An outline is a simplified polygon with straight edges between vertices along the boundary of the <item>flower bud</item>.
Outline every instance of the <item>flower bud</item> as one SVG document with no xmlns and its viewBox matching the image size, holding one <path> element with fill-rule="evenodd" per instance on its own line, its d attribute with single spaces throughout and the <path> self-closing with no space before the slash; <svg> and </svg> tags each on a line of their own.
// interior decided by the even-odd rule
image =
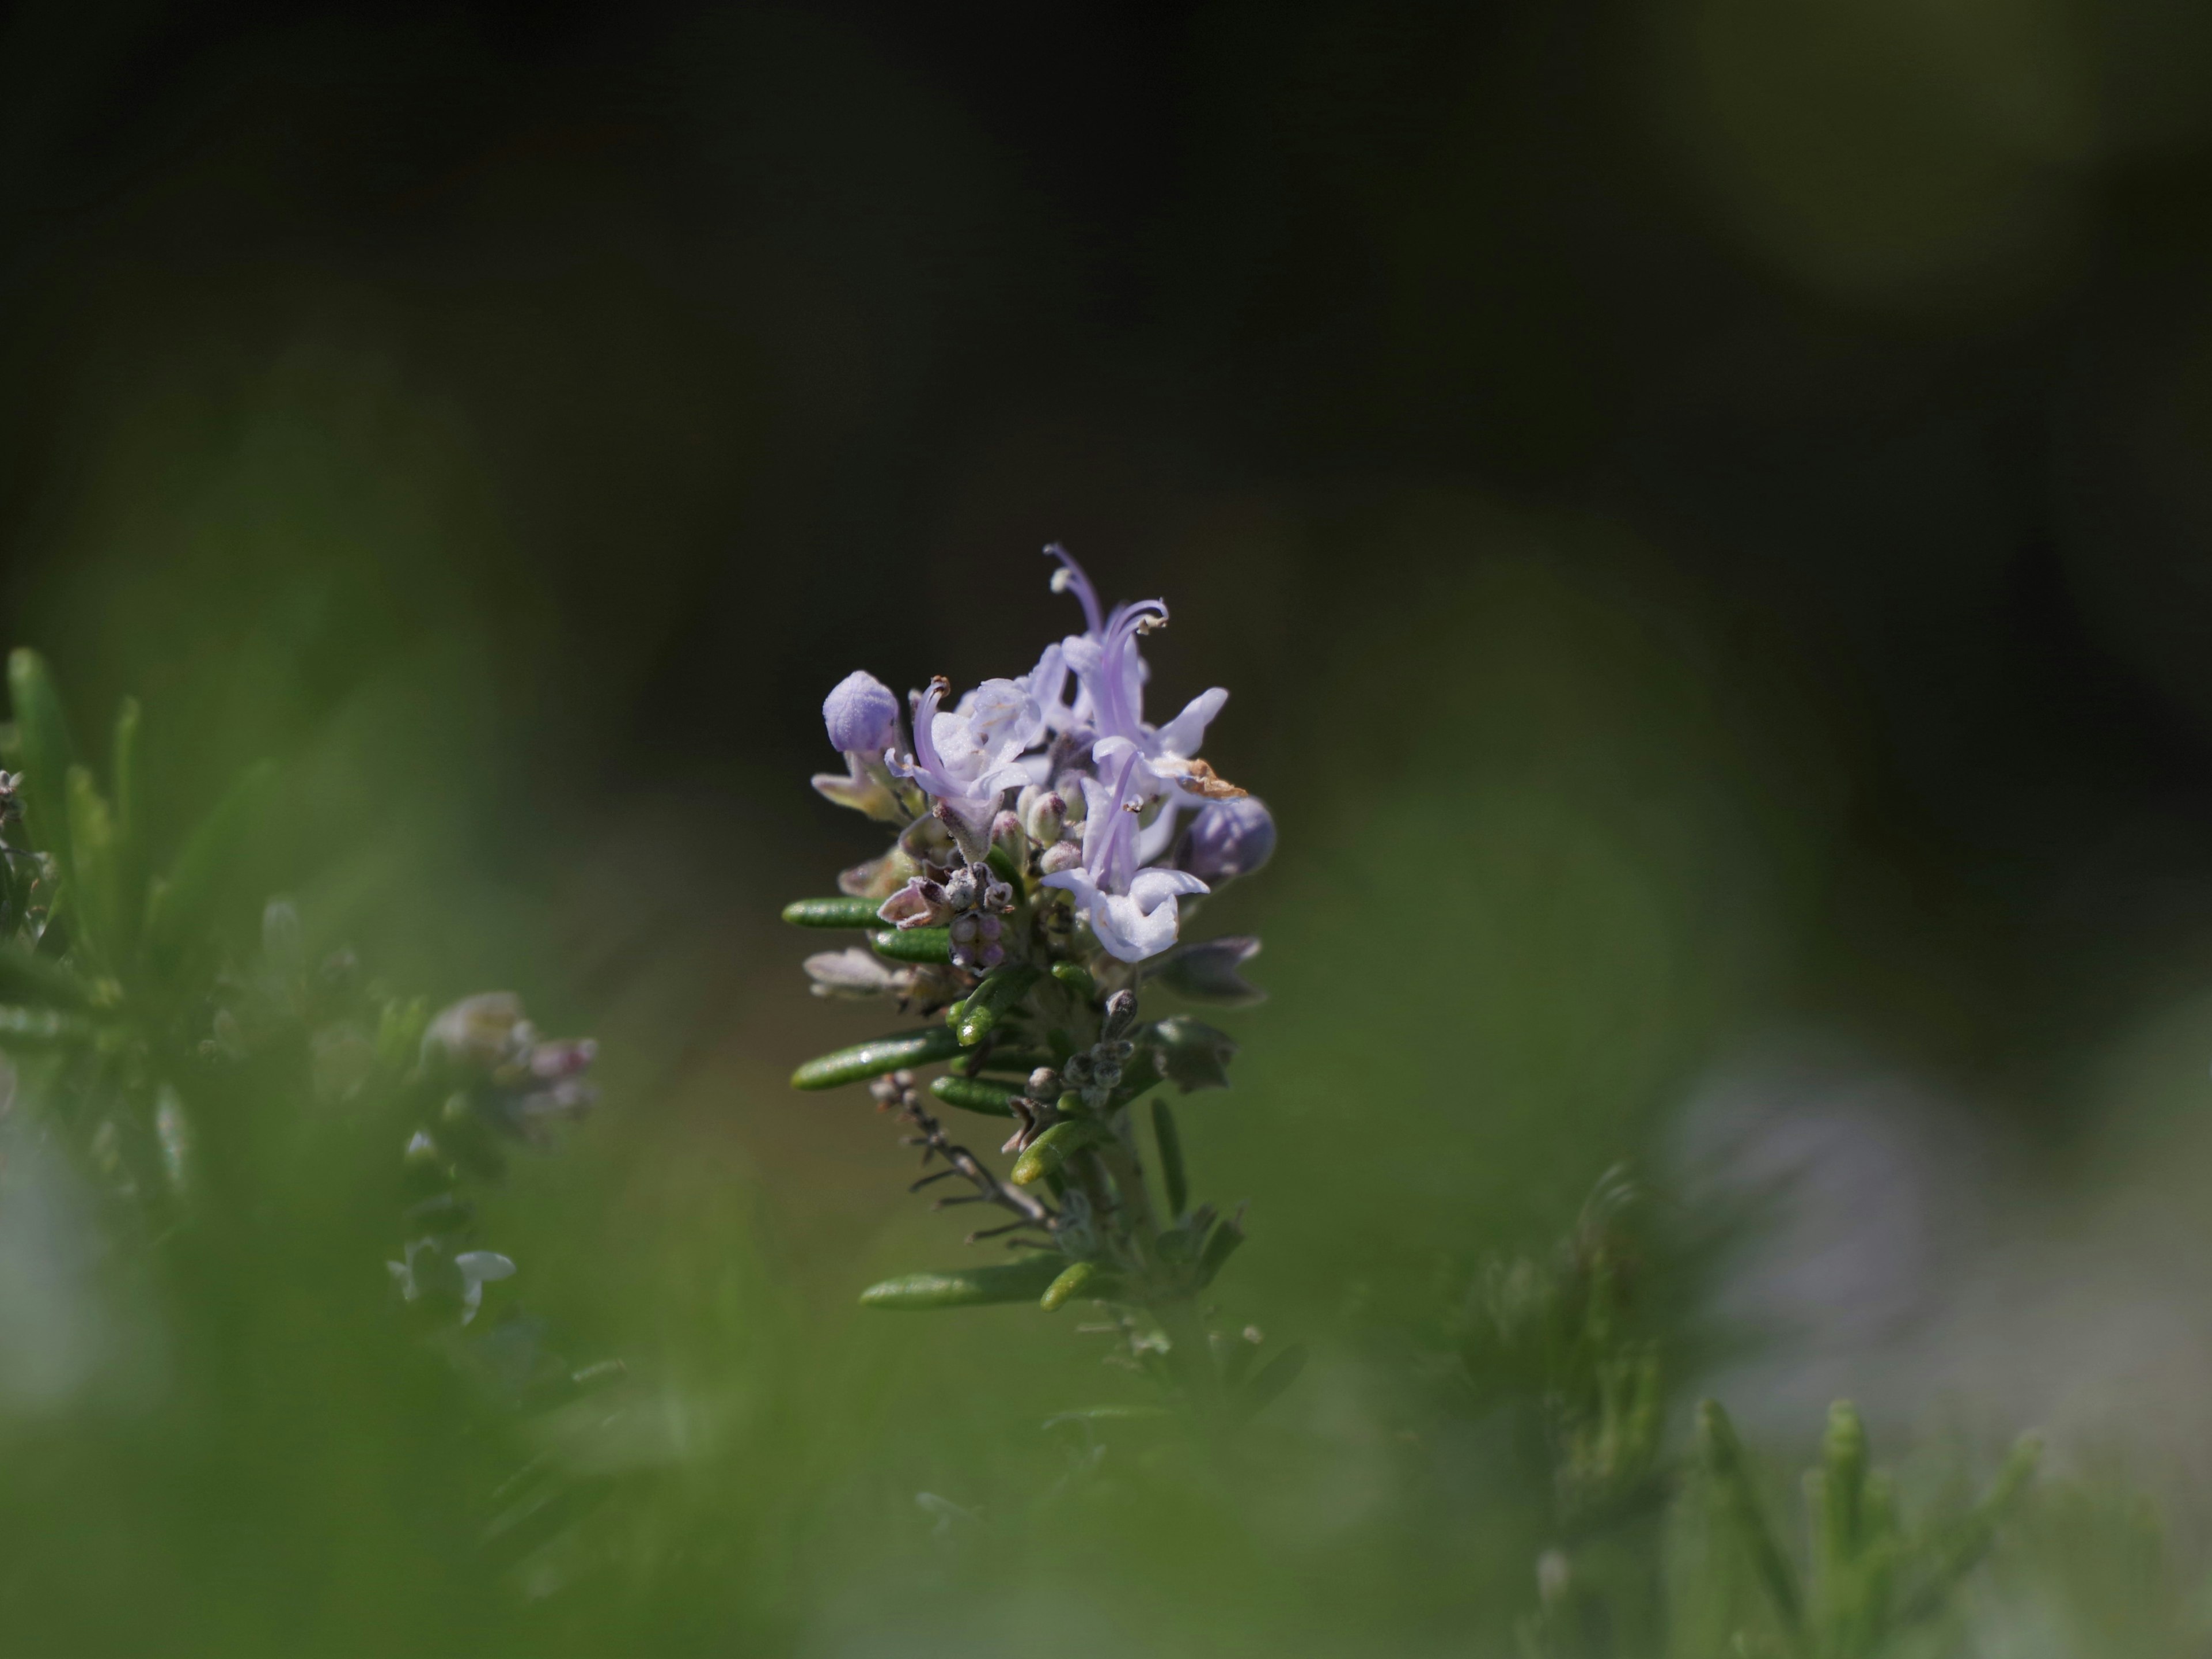
<svg viewBox="0 0 2212 1659">
<path fill-rule="evenodd" d="M 511 993 L 488 993 L 470 996 L 446 1008 L 432 1021 L 424 1036 L 424 1056 L 439 1055 L 462 1067 L 490 1071 L 509 1059 L 516 1048 L 528 1040 L 520 998 Z"/>
<path fill-rule="evenodd" d="M 1057 874 L 1079 866 L 1082 862 L 1082 850 L 1079 844 L 1070 842 L 1058 842 L 1047 848 L 1042 855 L 1040 862 L 1042 872 L 1047 875 Z"/>
<path fill-rule="evenodd" d="M 1199 812 L 1177 849 L 1176 866 L 1212 885 L 1260 869 L 1271 855 L 1276 837 L 1273 820 L 1263 803 L 1250 795 L 1209 801 Z"/>
<path fill-rule="evenodd" d="M 899 743 L 899 702 L 885 685 L 864 671 L 855 671 L 833 689 L 823 705 L 825 725 L 831 745 L 842 751 L 860 753 L 877 760 Z"/>
<path fill-rule="evenodd" d="M 1030 839 L 1043 846 L 1048 847 L 1058 842 L 1066 823 L 1066 802 L 1057 792 L 1045 792 L 1027 806 L 1023 825 Z"/>
<path fill-rule="evenodd" d="M 1054 781 L 1054 792 L 1060 797 L 1063 804 L 1062 809 L 1066 823 L 1080 823 L 1087 814 L 1088 794 L 1084 787 L 1084 774 L 1073 770 L 1060 773 Z"/>
</svg>

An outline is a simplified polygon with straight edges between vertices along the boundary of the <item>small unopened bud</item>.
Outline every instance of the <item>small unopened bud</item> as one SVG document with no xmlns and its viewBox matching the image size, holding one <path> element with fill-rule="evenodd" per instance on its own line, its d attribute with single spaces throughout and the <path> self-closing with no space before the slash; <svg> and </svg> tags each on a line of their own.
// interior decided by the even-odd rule
<svg viewBox="0 0 2212 1659">
<path fill-rule="evenodd" d="M 1058 842 L 1047 848 L 1041 857 L 1040 863 L 1043 873 L 1048 875 L 1059 873 L 1079 867 L 1083 862 L 1082 849 L 1077 843 L 1070 842 Z"/>
<path fill-rule="evenodd" d="M 855 671 L 830 691 L 823 707 L 825 726 L 831 745 L 841 751 L 859 753 L 879 762 L 886 750 L 896 746 L 899 740 L 899 702 L 892 691 L 865 671 Z"/>
<path fill-rule="evenodd" d="M 950 863 L 954 844 L 953 836 L 943 821 L 933 813 L 915 819 L 901 831 L 898 840 L 899 848 L 917 863 L 943 866 Z"/>
<path fill-rule="evenodd" d="M 1179 867 L 1212 885 L 1258 870 L 1272 854 L 1277 832 L 1267 807 L 1255 797 L 1243 796 L 1209 801 L 1198 813 L 1178 849 L 1176 862 Z"/>
<path fill-rule="evenodd" d="M 975 906 L 981 894 L 981 884 L 974 865 L 964 865 L 953 872 L 943 885 L 946 901 L 955 911 L 971 909 Z"/>
<path fill-rule="evenodd" d="M 426 1030 L 423 1044 L 425 1058 L 438 1054 L 454 1065 L 489 1071 L 510 1057 L 525 1025 L 520 1001 L 513 993 L 483 993 L 464 999 L 441 1012 Z"/>
<path fill-rule="evenodd" d="M 991 830 L 991 839 L 994 847 L 1003 850 L 1012 861 L 1013 867 L 1018 870 L 1025 865 L 1028 849 L 1024 834 L 1022 819 L 1011 811 L 1001 811 L 994 818 Z"/>
<path fill-rule="evenodd" d="M 1040 1066 L 1031 1073 L 1025 1085 L 1026 1097 L 1034 1101 L 1048 1102 L 1056 1100 L 1061 1091 L 1060 1079 L 1057 1072 L 1050 1066 Z"/>
<path fill-rule="evenodd" d="M 1066 820 L 1066 802 L 1057 792 L 1047 792 L 1028 805 L 1023 825 L 1030 838 L 1042 846 L 1048 847 L 1059 842 Z"/>
<path fill-rule="evenodd" d="M 1087 815 L 1089 795 L 1084 786 L 1084 774 L 1073 771 L 1062 772 L 1054 781 L 1054 791 L 1060 796 L 1064 804 L 1063 810 L 1066 822 L 1073 823 L 1082 822 Z"/>
<path fill-rule="evenodd" d="M 1121 1039 L 1134 1021 L 1137 1010 L 1137 999 L 1133 992 L 1125 988 L 1114 993 L 1106 1001 L 1100 1034 L 1102 1042 L 1112 1042 Z"/>
</svg>

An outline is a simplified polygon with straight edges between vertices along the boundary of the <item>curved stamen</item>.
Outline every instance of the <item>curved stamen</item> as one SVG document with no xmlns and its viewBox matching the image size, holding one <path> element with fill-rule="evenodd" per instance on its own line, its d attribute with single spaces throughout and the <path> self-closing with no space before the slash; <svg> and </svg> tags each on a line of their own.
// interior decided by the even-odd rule
<svg viewBox="0 0 2212 1659">
<path fill-rule="evenodd" d="M 1056 542 L 1047 545 L 1043 550 L 1046 556 L 1058 559 L 1063 568 L 1052 578 L 1052 586 L 1054 592 L 1073 591 L 1085 611 L 1088 635 L 1094 638 L 1099 637 L 1103 629 L 1101 611 L 1095 589 L 1080 566 L 1061 544 Z"/>
<path fill-rule="evenodd" d="M 933 739 L 933 723 L 939 704 L 950 688 L 948 680 L 943 676 L 934 677 L 917 702 L 913 724 L 917 771 L 923 773 L 936 787 L 932 793 L 945 794 L 949 782 Z"/>
</svg>

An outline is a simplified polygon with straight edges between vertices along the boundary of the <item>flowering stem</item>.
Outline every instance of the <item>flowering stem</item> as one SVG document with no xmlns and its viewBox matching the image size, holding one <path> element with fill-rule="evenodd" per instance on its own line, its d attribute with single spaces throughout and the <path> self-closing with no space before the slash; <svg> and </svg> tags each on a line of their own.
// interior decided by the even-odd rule
<svg viewBox="0 0 2212 1659">
<path fill-rule="evenodd" d="M 823 996 L 888 996 L 928 1023 L 918 1032 L 856 1045 L 799 1067 L 793 1083 L 811 1091 L 866 1079 L 882 1107 L 897 1110 L 931 1169 L 915 1186 L 961 1178 L 974 1190 L 939 1204 L 989 1203 L 1015 1214 L 1014 1224 L 969 1235 L 1049 1248 L 1064 1265 L 1036 1291 L 1046 1312 L 1079 1297 L 1108 1305 L 1141 1367 L 1167 1373 L 1192 1401 L 1224 1401 L 1243 1364 L 1218 1367 L 1200 1298 L 1244 1237 L 1240 1216 L 1190 1204 L 1179 1158 L 1165 1152 L 1172 1214 L 1156 1210 L 1130 1112 L 1134 1102 L 1170 1081 L 1186 1092 L 1225 1085 L 1234 1042 L 1188 1015 L 1140 1020 L 1137 991 L 1148 972 L 1182 998 L 1251 1003 L 1260 997 L 1234 970 L 1259 948 L 1255 939 L 1182 942 L 1183 908 L 1266 861 L 1274 832 L 1266 808 L 1196 757 L 1205 731 L 1228 693 L 1206 690 L 1163 726 L 1145 721 L 1139 641 L 1166 623 L 1165 605 L 1150 599 L 1103 611 L 1079 567 L 1059 551 L 1057 588 L 1082 599 L 1087 629 L 1048 647 L 1027 676 L 986 681 L 961 696 L 942 678 L 904 701 L 863 672 L 848 676 L 823 704 L 825 731 L 848 769 L 814 780 L 824 797 L 902 827 L 885 855 L 839 878 L 846 900 L 800 900 L 784 914 L 801 927 L 862 928 L 867 946 L 810 957 L 806 969 Z M 863 1296 L 872 1306 L 969 1305 L 1018 1296 L 1028 1277 L 996 1267 L 890 1280 Z M 1012 1179 L 1004 1181 L 945 1134 L 908 1066 L 953 1063 L 931 1091 L 948 1105 L 1012 1117 Z M 1031 1194 L 1049 1182 L 1057 1208 Z"/>
</svg>

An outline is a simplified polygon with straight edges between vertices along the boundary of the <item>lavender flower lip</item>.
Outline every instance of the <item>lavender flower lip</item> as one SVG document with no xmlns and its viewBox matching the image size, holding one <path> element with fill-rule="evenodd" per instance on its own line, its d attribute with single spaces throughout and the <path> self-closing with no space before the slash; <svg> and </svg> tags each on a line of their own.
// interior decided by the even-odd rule
<svg viewBox="0 0 2212 1659">
<path fill-rule="evenodd" d="M 1238 1006 L 1261 1000 L 1237 970 L 1259 948 L 1251 938 L 1186 944 L 1182 929 L 1212 882 L 1257 870 L 1273 848 L 1273 824 L 1264 806 L 1217 775 L 1199 752 L 1229 693 L 1211 687 L 1162 726 L 1146 720 L 1143 641 L 1167 624 L 1166 603 L 1151 599 L 1105 609 L 1081 566 L 1056 544 L 1052 588 L 1079 601 L 1085 629 L 1045 645 L 1025 674 L 983 680 L 957 698 L 944 677 L 910 694 L 902 745 L 897 699 L 864 671 L 847 677 L 824 702 L 824 724 L 851 772 L 814 781 L 824 797 L 899 827 L 890 851 L 838 878 L 847 900 L 799 900 L 784 912 L 795 925 L 864 929 L 869 945 L 810 955 L 805 967 L 818 996 L 890 1001 L 926 1024 L 854 1044 L 799 1067 L 793 1084 L 811 1092 L 866 1081 L 880 1109 L 897 1115 L 926 1168 L 915 1188 L 955 1182 L 937 1206 L 984 1205 L 1003 1218 L 968 1236 L 1031 1251 L 1019 1265 L 906 1275 L 872 1287 L 861 1299 L 870 1307 L 920 1309 L 1035 1299 L 1048 1312 L 1078 1297 L 1109 1305 L 1140 1370 L 1170 1354 L 1174 1384 L 1195 1406 L 1248 1413 L 1259 1404 L 1231 1349 L 1210 1340 L 1200 1301 L 1244 1236 L 1240 1219 L 1190 1201 L 1172 1107 L 1156 1097 L 1146 1118 L 1167 1208 L 1157 1211 L 1135 1102 L 1154 1090 L 1224 1088 L 1236 1042 L 1187 1014 L 1146 1021 L 1137 1005 L 1149 973 L 1184 996 Z M 1014 1121 L 1004 1179 L 951 1137 L 936 1114 L 939 1104 Z M 948 1063 L 955 1069 L 926 1086 L 911 1068 Z M 1276 1386 L 1297 1369 L 1291 1350 L 1268 1369 Z"/>
</svg>

